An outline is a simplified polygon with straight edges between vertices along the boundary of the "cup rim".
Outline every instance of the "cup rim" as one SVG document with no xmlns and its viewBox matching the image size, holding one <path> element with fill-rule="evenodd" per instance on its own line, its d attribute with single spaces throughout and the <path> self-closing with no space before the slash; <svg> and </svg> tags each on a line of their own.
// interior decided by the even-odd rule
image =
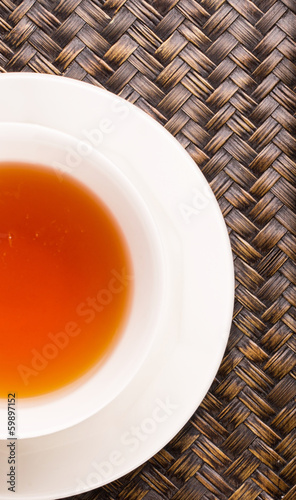
<svg viewBox="0 0 296 500">
<path fill-rule="evenodd" d="M 137 346 L 143 350 L 133 348 L 133 357 L 134 365 L 130 371 L 124 370 L 110 393 L 103 398 L 90 401 L 87 394 L 103 386 L 98 374 L 103 373 L 101 369 L 97 371 L 76 387 L 69 385 L 62 389 L 45 395 L 32 398 L 26 398 L 18 400 L 18 419 L 17 438 L 23 438 L 36 437 L 52 433 L 72 426 L 91 416 L 109 403 L 128 385 L 142 365 L 151 349 L 160 327 L 162 311 L 168 286 L 166 272 L 166 266 L 158 228 L 142 198 L 121 170 L 96 149 L 92 148 L 84 163 L 84 173 L 81 168 L 82 178 L 85 174 L 85 163 L 92 169 L 97 161 L 101 169 L 92 170 L 95 175 L 105 176 L 105 182 L 110 183 L 111 188 L 116 191 L 126 203 L 130 203 L 130 215 L 134 217 L 134 221 L 138 221 L 138 229 L 142 227 L 142 237 L 146 238 L 146 243 L 151 254 L 146 256 L 146 266 L 150 262 L 149 272 L 154 272 L 154 281 L 149 288 L 154 298 L 150 297 L 153 313 L 147 325 L 142 327 L 147 333 L 146 343 Z M 39 125 L 26 123 L 5 123 L 0 125 L 4 135 L 0 134 L 0 142 L 11 133 L 14 143 L 18 140 L 24 142 L 24 138 L 33 136 L 46 141 L 50 140 L 50 148 L 61 147 L 64 154 L 66 145 L 77 146 L 81 141 L 71 135 Z M 125 342 L 127 335 L 122 334 L 122 343 L 118 343 L 122 350 L 116 359 L 116 364 L 124 353 L 128 353 L 128 346 Z M 7 401 L 0 399 L 0 419 L 7 418 Z M 107 362 L 108 369 L 105 374 L 105 382 L 112 374 L 112 362 Z M 14 161 L 4 157 L 0 148 L 0 165 L 5 161 Z M 7 438 L 5 429 L 0 428 L 0 439 Z M 70 175 L 77 180 L 77 171 L 73 171 Z M 109 359 L 113 361 L 114 370 L 114 351 Z M 149 285 L 147 272 L 145 286 Z M 40 163 L 46 166 L 52 166 L 44 162 Z M 31 151 L 27 143 L 27 152 Z M 93 193 L 95 186 L 91 186 Z M 140 280 L 136 273 L 136 280 Z M 121 214 L 117 213 L 119 219 Z M 130 247 L 131 253 L 134 249 Z"/>
</svg>

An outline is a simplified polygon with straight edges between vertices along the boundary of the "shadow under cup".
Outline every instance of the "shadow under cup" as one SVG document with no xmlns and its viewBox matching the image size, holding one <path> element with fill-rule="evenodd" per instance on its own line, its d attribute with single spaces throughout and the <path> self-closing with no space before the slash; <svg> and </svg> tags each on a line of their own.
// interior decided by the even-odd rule
<svg viewBox="0 0 296 500">
<path fill-rule="evenodd" d="M 97 412 L 111 401 L 123 390 L 136 374 L 147 356 L 160 329 L 162 307 L 166 293 L 165 265 L 159 236 L 155 225 L 145 204 L 131 183 L 115 165 L 88 144 L 66 134 L 36 125 L 13 123 L 0 124 L 0 180 L 1 178 L 1 164 L 8 163 L 30 164 L 34 168 L 51 169 L 60 181 L 66 176 L 79 183 L 105 205 L 116 221 L 125 240 L 130 258 L 132 274 L 122 275 L 123 270 L 112 269 L 113 276 L 122 282 L 126 279 L 132 279 L 132 292 L 125 319 L 121 326 L 121 331 L 105 356 L 85 374 L 69 385 L 63 387 L 58 390 L 34 397 L 17 398 L 16 415 L 16 435 L 20 438 L 34 437 L 54 432 L 76 424 Z M 1 398 L 0 403 L 0 439 L 7 439 L 7 399 Z M 13 357 L 13 348 L 7 355 Z M 71 337 L 71 324 L 68 332 Z M 1 336 L 6 332 L 0 332 L 0 346 Z M 11 339 L 11 346 L 15 340 Z"/>
</svg>

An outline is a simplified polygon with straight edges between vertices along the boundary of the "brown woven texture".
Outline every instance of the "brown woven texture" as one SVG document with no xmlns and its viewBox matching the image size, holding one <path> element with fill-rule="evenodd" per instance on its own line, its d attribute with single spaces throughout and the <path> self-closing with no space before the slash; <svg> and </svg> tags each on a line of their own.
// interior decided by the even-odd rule
<svg viewBox="0 0 296 500">
<path fill-rule="evenodd" d="M 104 487 L 77 497 L 86 500 L 292 500 L 296 498 L 295 477 L 296 460 L 295 353 L 295 217 L 294 213 L 296 140 L 295 50 L 296 0 L 157 0 L 150 2 L 142 0 L 23 0 L 1 0 L 0 5 L 0 70 L 54 73 L 81 80 L 103 87 L 131 101 L 151 115 L 170 131 L 188 151 L 209 182 L 218 200 L 229 230 L 236 270 L 236 299 L 233 323 L 226 353 L 218 373 L 202 404 L 183 429 L 167 446 L 148 462 L 129 475 Z"/>
</svg>

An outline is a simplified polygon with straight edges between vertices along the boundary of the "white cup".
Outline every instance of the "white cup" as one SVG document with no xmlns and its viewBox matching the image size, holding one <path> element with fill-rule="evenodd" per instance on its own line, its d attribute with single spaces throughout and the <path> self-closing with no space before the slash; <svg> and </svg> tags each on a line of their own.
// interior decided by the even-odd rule
<svg viewBox="0 0 296 500">
<path fill-rule="evenodd" d="M 122 230 L 127 242 L 133 266 L 133 297 L 127 320 L 120 338 L 104 362 L 91 371 L 89 375 L 60 390 L 37 397 L 18 399 L 16 407 L 16 437 L 21 438 L 35 437 L 58 431 L 76 424 L 96 413 L 111 401 L 123 390 L 136 374 L 143 363 L 159 331 L 162 306 L 165 300 L 167 283 L 163 253 L 157 228 L 145 204 L 131 183 L 116 166 L 88 144 L 69 135 L 37 125 L 14 123 L 0 123 L 0 163 L 6 161 L 24 162 L 54 168 L 58 176 L 66 173 L 82 183 L 104 202 L 113 214 Z M 7 439 L 7 400 L 0 399 L 0 439 Z M 71 155 L 80 155 L 81 165 L 76 161 L 75 169 L 70 161 Z"/>
</svg>

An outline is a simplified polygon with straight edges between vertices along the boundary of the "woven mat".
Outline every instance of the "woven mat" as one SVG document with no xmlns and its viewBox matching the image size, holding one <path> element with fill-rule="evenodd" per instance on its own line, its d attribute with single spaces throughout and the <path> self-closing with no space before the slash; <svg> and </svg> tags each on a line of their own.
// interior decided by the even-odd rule
<svg viewBox="0 0 296 500">
<path fill-rule="evenodd" d="M 295 423 L 296 365 L 295 310 L 295 219 L 294 215 L 296 142 L 295 138 L 296 80 L 295 54 L 296 0 L 157 0 L 149 2 L 142 0 L 0 0 L 0 70 L 52 73 L 82 80 L 104 87 L 134 103 L 151 115 L 170 131 L 187 150 L 207 178 L 218 200 L 229 230 L 236 268 L 236 298 L 233 324 L 225 357 L 211 388 L 200 407 L 178 435 L 152 459 L 129 475 L 102 488 L 74 498 L 105 500 L 290 500 L 295 499 L 296 438 Z"/>
</svg>

